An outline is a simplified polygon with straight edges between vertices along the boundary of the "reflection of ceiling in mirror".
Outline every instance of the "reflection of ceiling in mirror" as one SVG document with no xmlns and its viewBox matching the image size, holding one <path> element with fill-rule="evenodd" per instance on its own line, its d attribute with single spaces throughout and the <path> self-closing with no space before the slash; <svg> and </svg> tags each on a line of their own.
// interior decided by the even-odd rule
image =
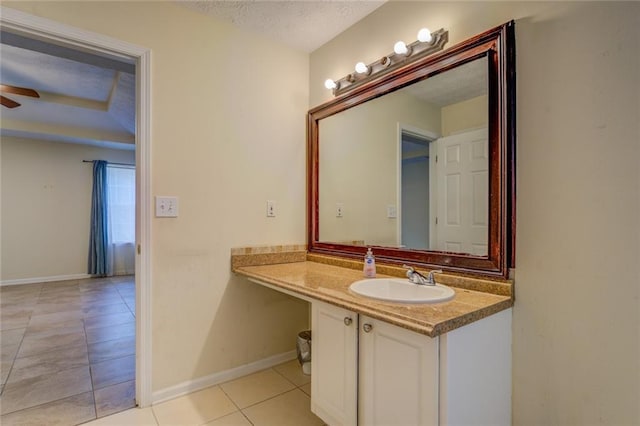
<svg viewBox="0 0 640 426">
<path fill-rule="evenodd" d="M 468 63 L 429 78 L 419 83 L 411 85 L 404 89 L 413 95 L 431 104 L 442 107 L 487 94 L 487 59 L 483 58 Z"/>
</svg>

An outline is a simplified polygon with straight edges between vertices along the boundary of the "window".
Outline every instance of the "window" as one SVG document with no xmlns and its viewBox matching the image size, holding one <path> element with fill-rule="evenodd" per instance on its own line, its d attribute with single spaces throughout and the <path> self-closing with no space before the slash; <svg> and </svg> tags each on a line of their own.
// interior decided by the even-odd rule
<svg viewBox="0 0 640 426">
<path fill-rule="evenodd" d="M 135 243 L 135 168 L 112 165 L 108 165 L 107 170 L 107 183 L 109 218 L 111 227 L 111 243 Z"/>
</svg>

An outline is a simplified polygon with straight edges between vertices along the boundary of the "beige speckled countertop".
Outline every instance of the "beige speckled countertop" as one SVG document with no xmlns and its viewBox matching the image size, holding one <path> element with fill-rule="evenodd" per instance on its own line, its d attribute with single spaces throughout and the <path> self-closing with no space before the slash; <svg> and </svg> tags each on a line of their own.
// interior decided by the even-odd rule
<svg viewBox="0 0 640 426">
<path fill-rule="evenodd" d="M 460 278 L 453 276 L 437 280 L 452 287 L 456 293 L 454 299 L 447 302 L 431 304 L 410 304 L 385 302 L 363 297 L 351 292 L 348 288 L 350 284 L 363 278 L 362 271 L 340 266 L 309 261 L 290 261 L 284 263 L 253 265 L 246 265 L 246 262 L 234 263 L 232 258 L 233 271 L 239 274 L 268 284 L 273 288 L 282 289 L 287 293 L 300 296 L 306 299 L 318 300 L 384 321 L 428 336 L 434 337 L 511 307 L 514 303 L 511 291 L 506 294 L 497 294 L 491 292 L 472 290 Z M 506 285 L 510 289 L 511 283 L 488 284 L 487 288 Z M 390 276 L 378 273 L 378 277 Z"/>
</svg>

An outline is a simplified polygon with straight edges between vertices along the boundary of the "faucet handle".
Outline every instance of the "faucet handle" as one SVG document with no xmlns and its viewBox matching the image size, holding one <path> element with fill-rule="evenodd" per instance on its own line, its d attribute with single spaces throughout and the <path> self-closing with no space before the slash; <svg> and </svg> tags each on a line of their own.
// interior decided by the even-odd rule
<svg viewBox="0 0 640 426">
<path fill-rule="evenodd" d="M 443 270 L 432 270 L 428 273 L 427 282 L 430 284 L 434 284 L 436 283 L 433 275 L 435 273 L 443 273 Z"/>
<path fill-rule="evenodd" d="M 407 269 L 406 277 L 411 278 L 414 273 L 415 273 L 415 269 L 412 267 L 405 264 L 403 264 L 402 267 L 406 269 Z"/>
</svg>

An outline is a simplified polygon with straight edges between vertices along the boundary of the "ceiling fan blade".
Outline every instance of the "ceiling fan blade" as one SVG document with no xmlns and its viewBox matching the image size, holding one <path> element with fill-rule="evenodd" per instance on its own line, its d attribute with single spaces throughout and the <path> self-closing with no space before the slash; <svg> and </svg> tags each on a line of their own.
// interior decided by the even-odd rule
<svg viewBox="0 0 640 426">
<path fill-rule="evenodd" d="M 8 93 L 38 98 L 40 97 L 37 91 L 32 89 L 2 84 L 0 87 L 0 91 Z"/>
<path fill-rule="evenodd" d="M 14 108 L 20 106 L 21 104 L 17 102 L 5 97 L 0 95 L 0 104 L 8 108 Z"/>
</svg>

